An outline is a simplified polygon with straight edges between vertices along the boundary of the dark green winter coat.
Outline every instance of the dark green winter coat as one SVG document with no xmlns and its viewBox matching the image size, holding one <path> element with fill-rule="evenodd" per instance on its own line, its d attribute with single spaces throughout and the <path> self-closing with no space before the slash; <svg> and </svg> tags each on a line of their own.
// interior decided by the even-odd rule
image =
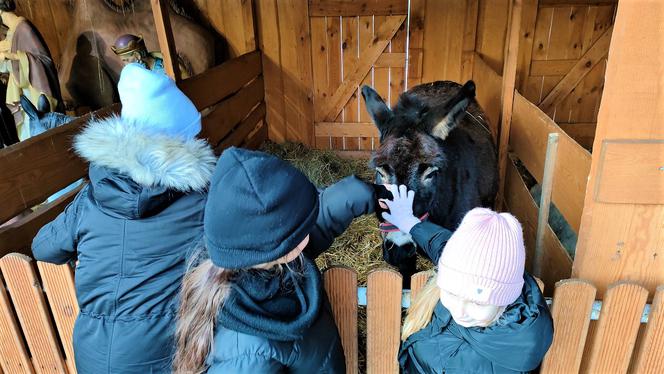
<svg viewBox="0 0 664 374">
<path fill-rule="evenodd" d="M 402 345 L 399 354 L 399 362 L 404 373 L 522 373 L 534 370 L 538 367 L 552 342 L 553 332 L 553 323 L 548 306 L 535 281 L 531 275 L 524 273 L 524 284 L 521 296 L 507 308 L 496 324 L 485 328 L 467 328 L 457 325 L 448 310 L 438 301 L 433 313 L 432 320 L 426 327 L 410 336 Z M 431 222 L 426 221 L 416 224 L 409 232 L 418 245 L 436 265 L 452 232 Z"/>
<path fill-rule="evenodd" d="M 221 374 L 234 373 L 247 373 L 251 374 L 266 373 L 299 373 L 303 374 L 328 373 L 342 374 L 346 372 L 343 351 L 337 329 L 321 281 L 320 290 L 323 299 L 318 317 L 301 338 L 291 341 L 276 340 L 257 335 L 238 332 L 217 324 L 213 349 L 206 362 L 209 366 L 208 373 Z M 322 191 L 319 199 L 320 203 L 316 223 L 310 235 L 310 242 L 303 252 L 309 260 L 313 260 L 330 246 L 335 237 L 339 236 L 349 225 L 354 218 L 372 212 L 374 208 L 374 193 L 372 188 L 355 177 L 348 177 Z M 315 267 L 316 277 L 320 279 L 320 275 Z"/>
<path fill-rule="evenodd" d="M 410 336 L 402 345 L 399 355 L 399 361 L 404 373 L 526 373 L 534 370 L 539 366 L 552 342 L 553 326 L 550 312 L 534 278 L 528 274 L 524 274 L 525 283 L 520 297 L 508 307 L 500 318 L 494 325 L 484 328 L 467 328 L 457 325 L 448 311 L 439 301 L 434 310 L 432 320 L 426 327 Z"/>
<path fill-rule="evenodd" d="M 169 138 L 147 136 L 130 124 L 114 117 L 108 120 L 92 122 L 75 140 L 75 151 L 90 163 L 89 176 L 90 182 L 54 221 L 43 227 L 33 241 L 32 250 L 37 260 L 60 264 L 78 259 L 75 275 L 76 292 L 80 310 L 74 329 L 74 346 L 76 366 L 80 374 L 125 373 L 169 373 L 172 358 L 177 296 L 184 271 L 188 250 L 202 238 L 205 190 L 216 161 L 214 154 L 206 142 L 199 140 L 180 141 Z"/>
</svg>

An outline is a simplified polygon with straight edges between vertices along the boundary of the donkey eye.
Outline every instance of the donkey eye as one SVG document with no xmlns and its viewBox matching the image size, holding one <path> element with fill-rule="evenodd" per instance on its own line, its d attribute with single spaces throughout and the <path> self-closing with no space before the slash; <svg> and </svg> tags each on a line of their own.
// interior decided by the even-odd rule
<svg viewBox="0 0 664 374">
<path fill-rule="evenodd" d="M 380 177 L 385 181 L 389 180 L 389 176 L 384 167 L 376 167 L 376 170 Z"/>
<path fill-rule="evenodd" d="M 439 168 L 434 166 L 432 167 L 428 167 L 424 172 L 422 175 L 422 179 L 425 180 L 427 180 L 433 178 L 439 169 L 437 169 Z"/>
</svg>

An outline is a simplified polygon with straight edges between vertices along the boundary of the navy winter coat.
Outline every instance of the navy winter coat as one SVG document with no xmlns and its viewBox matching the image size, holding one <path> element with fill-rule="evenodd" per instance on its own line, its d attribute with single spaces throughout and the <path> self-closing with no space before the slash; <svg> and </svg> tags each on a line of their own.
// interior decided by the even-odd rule
<svg viewBox="0 0 664 374">
<path fill-rule="evenodd" d="M 346 372 L 345 368 L 344 355 L 336 325 L 333 319 L 329 304 L 324 296 L 323 306 L 317 320 L 301 339 L 294 341 L 278 341 L 233 331 L 217 325 L 213 349 L 206 362 L 209 366 L 208 373 L 221 374 L 234 373 L 266 374 L 273 373 L 299 373 L 303 374 L 326 373 L 342 374 Z M 303 252 L 308 258 L 314 259 L 331 245 L 335 237 L 339 236 L 349 225 L 354 218 L 372 212 L 374 208 L 374 193 L 372 188 L 355 177 L 348 177 L 322 191 L 320 195 L 319 212 L 315 226 L 310 235 L 310 242 Z"/>
<path fill-rule="evenodd" d="M 133 126 L 114 117 L 107 120 L 92 122 L 75 140 L 75 150 L 90 162 L 89 183 L 54 221 L 43 227 L 33 241 L 33 254 L 37 260 L 60 264 L 78 259 L 75 275 L 75 283 L 80 312 L 74 327 L 74 348 L 78 373 L 169 373 L 174 343 L 173 336 L 177 307 L 176 302 L 189 248 L 202 237 L 205 190 L 216 161 L 214 154 L 206 142 L 199 140 L 181 141 L 163 137 L 147 136 Z"/>
</svg>

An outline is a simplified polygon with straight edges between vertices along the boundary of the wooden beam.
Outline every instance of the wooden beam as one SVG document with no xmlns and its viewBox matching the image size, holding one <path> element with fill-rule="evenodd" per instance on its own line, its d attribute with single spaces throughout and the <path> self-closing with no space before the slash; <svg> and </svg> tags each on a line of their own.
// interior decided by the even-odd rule
<svg viewBox="0 0 664 374">
<path fill-rule="evenodd" d="M 501 104 L 502 77 L 495 72 L 483 59 L 479 54 L 476 54 L 473 65 L 473 79 L 478 87 L 476 97 L 478 102 L 486 114 L 494 143 L 497 143 L 500 122 Z"/>
<path fill-rule="evenodd" d="M 479 0 L 468 0 L 465 20 L 461 60 L 461 74 L 460 78 L 462 83 L 468 80 L 472 79 L 476 45 L 479 9 Z"/>
<path fill-rule="evenodd" d="M 531 64 L 532 60 L 532 51 L 534 42 L 536 25 L 538 12 L 538 0 L 524 0 L 521 24 L 519 34 L 519 46 L 517 68 L 517 81 L 516 85 L 523 93 L 529 77 L 536 74 L 531 73 L 532 68 Z"/>
<path fill-rule="evenodd" d="M 620 204 L 597 202 L 592 192 L 600 172 L 611 174 L 612 170 L 600 170 L 602 149 L 606 141 L 625 140 L 664 140 L 664 92 L 661 85 L 664 74 L 664 48 L 654 48 L 653 45 L 661 45 L 664 13 L 661 3 L 644 0 L 618 2 L 614 28 L 606 71 L 604 88 L 599 113 L 591 169 L 574 267 L 574 275 L 592 281 L 603 295 L 608 285 L 621 279 L 628 279 L 639 283 L 653 293 L 658 285 L 664 284 L 664 267 L 662 261 L 661 243 L 664 243 L 664 231 L 661 224 L 664 216 L 664 204 L 647 205 L 632 203 Z M 644 178 L 643 183 L 652 183 Z"/>
<path fill-rule="evenodd" d="M 583 147 L 588 150 L 592 149 L 593 143 L 595 137 L 596 127 L 596 123 L 558 123 L 559 127 L 564 131 L 573 139 Z"/>
<path fill-rule="evenodd" d="M 281 57 L 281 71 L 283 82 L 283 89 L 286 125 L 286 140 L 301 142 L 306 145 L 312 145 L 314 141 L 313 130 L 314 116 L 313 93 L 313 76 L 310 22 L 307 2 L 296 0 L 280 0 L 276 2 L 278 14 L 278 30 L 280 39 Z"/>
<path fill-rule="evenodd" d="M 508 34 L 508 40 L 505 47 L 505 57 L 503 69 L 503 80 L 501 92 L 501 124 L 500 128 L 498 161 L 499 173 L 499 185 L 498 198 L 496 201 L 496 205 L 499 211 L 502 203 L 505 181 L 506 169 L 508 161 L 507 157 L 512 117 L 514 95 L 515 91 L 519 46 L 519 41 L 523 4 L 523 0 L 515 0 L 510 2 L 510 17 Z"/>
<path fill-rule="evenodd" d="M 379 133 L 375 125 L 371 122 L 353 123 L 320 122 L 315 124 L 315 136 L 320 137 L 378 137 Z"/>
<path fill-rule="evenodd" d="M 573 59 L 568 60 L 533 60 L 531 64 L 530 71 L 530 76 L 562 76 L 568 74 L 573 67 L 577 64 L 579 60 Z"/>
<path fill-rule="evenodd" d="M 181 74 L 179 70 L 176 48 L 170 21 L 168 9 L 169 7 L 167 2 L 162 0 L 151 0 L 151 5 L 155 23 L 155 26 L 158 38 L 160 50 L 163 56 L 164 68 L 168 76 L 174 79 L 176 82 L 180 80 Z"/>
<path fill-rule="evenodd" d="M 539 206 L 535 253 L 533 264 L 534 274 L 539 277 L 542 273 L 544 246 L 544 236 L 548 224 L 551 200 L 551 194 L 552 190 L 555 166 L 557 158 L 559 133 L 550 133 L 548 136 L 544 169 L 543 173 L 541 195 Z"/>
<path fill-rule="evenodd" d="M 406 64 L 405 60 L 406 56 L 405 52 L 396 52 L 392 53 L 386 52 L 380 55 L 373 66 L 378 67 L 399 67 L 403 68 Z"/>
<path fill-rule="evenodd" d="M 321 105 L 320 113 L 322 118 L 326 121 L 333 121 L 341 111 L 346 103 L 355 91 L 360 82 L 361 82 L 400 27 L 405 20 L 405 16 L 390 16 L 382 26 L 376 31 L 376 35 L 368 44 L 357 64 L 353 70 L 342 83 L 331 97 Z"/>
<path fill-rule="evenodd" d="M 610 5 L 614 5 L 618 3 L 618 0 L 540 0 L 540 7 L 558 7 L 581 6 L 587 6 Z"/>
<path fill-rule="evenodd" d="M 548 112 L 563 101 L 566 97 L 593 68 L 597 64 L 608 55 L 613 26 L 610 26 L 602 36 L 571 69 L 541 102 L 539 106 L 544 112 Z"/>
<path fill-rule="evenodd" d="M 363 0 L 359 1 L 355 0 L 309 0 L 309 10 L 310 16 L 347 16 L 351 17 L 376 15 L 380 16 L 399 15 L 403 15 L 407 14 L 408 0 Z"/>
</svg>

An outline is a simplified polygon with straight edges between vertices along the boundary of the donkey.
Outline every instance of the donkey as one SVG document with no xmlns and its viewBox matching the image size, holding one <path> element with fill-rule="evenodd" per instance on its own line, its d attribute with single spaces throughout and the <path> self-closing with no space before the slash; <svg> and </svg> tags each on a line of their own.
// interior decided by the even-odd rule
<svg viewBox="0 0 664 374">
<path fill-rule="evenodd" d="M 31 137 L 36 136 L 42 133 L 57 127 L 68 123 L 76 118 L 68 115 L 56 112 L 44 112 L 37 109 L 28 98 L 21 94 L 20 103 L 27 116 L 29 117 L 30 133 Z M 47 200 L 47 202 L 51 202 L 70 191 L 73 190 L 83 183 L 84 183 L 84 179 L 79 179 L 63 189 L 50 196 Z"/>
<path fill-rule="evenodd" d="M 496 149 L 484 113 L 475 99 L 475 84 L 471 80 L 462 85 L 449 81 L 438 81 L 414 87 L 401 95 L 395 107 L 390 109 L 376 91 L 367 85 L 361 89 L 367 109 L 380 134 L 380 146 L 372 155 L 370 166 L 376 170 L 376 184 L 402 184 L 415 191 L 413 213 L 418 216 L 451 230 L 455 230 L 466 212 L 476 207 L 492 207 L 497 193 L 498 185 L 498 174 Z M 405 284 L 409 284 L 410 276 L 416 272 L 416 255 L 418 248 L 410 235 L 393 230 L 381 232 L 383 236 L 383 257 L 390 264 L 398 267 Z M 377 211 L 378 219 L 383 222 L 380 207 Z"/>
<path fill-rule="evenodd" d="M 21 94 L 20 101 L 21 106 L 29 118 L 30 132 L 30 137 L 38 135 L 44 132 L 72 121 L 75 117 L 56 112 L 38 110 L 27 97 Z"/>
</svg>

